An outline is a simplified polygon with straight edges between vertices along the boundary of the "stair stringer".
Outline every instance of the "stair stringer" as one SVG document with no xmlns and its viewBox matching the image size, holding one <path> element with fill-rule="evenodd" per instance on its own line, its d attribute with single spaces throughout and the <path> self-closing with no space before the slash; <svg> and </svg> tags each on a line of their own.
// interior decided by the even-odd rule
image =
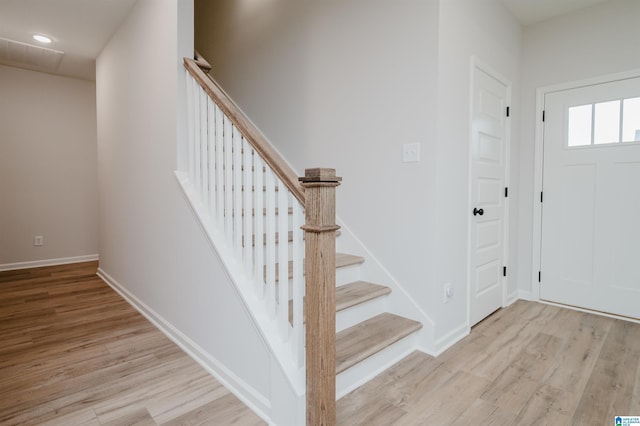
<svg viewBox="0 0 640 426">
<path fill-rule="evenodd" d="M 340 397 L 362 385 L 413 351 L 418 350 L 431 355 L 435 353 L 434 349 L 435 323 L 394 277 L 342 220 L 338 217 L 337 222 L 341 227 L 341 234 L 336 243 L 338 251 L 345 252 L 364 257 L 365 261 L 358 266 L 358 275 L 360 279 L 384 285 L 392 289 L 391 293 L 385 296 L 383 303 L 387 311 L 422 323 L 424 328 L 361 363 L 363 365 L 353 367 L 338 375 L 337 382 L 337 396 Z M 341 280 L 339 275 L 338 285 L 346 284 L 345 280 Z"/>
<path fill-rule="evenodd" d="M 270 376 L 270 394 L 269 402 L 260 407 L 262 412 L 268 415 L 270 424 L 282 426 L 294 426 L 304 423 L 306 406 L 305 391 L 306 383 L 304 366 L 297 368 L 290 346 L 284 343 L 279 336 L 276 322 L 268 312 L 266 305 L 255 293 L 255 284 L 246 273 L 243 266 L 238 260 L 232 247 L 228 244 L 199 199 L 186 173 L 176 171 L 175 176 L 185 198 L 192 210 L 213 249 L 214 253 L 218 256 L 243 303 L 247 312 L 272 356 L 270 371 L 264 373 Z M 238 389 L 237 384 L 234 390 L 239 392 L 256 393 L 253 389 Z"/>
</svg>

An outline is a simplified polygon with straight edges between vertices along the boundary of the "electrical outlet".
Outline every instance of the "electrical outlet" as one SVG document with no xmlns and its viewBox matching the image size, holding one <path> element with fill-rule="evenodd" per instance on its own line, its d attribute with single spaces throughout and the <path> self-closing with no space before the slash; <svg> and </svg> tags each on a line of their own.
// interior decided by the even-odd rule
<svg viewBox="0 0 640 426">
<path fill-rule="evenodd" d="M 444 303 L 447 303 L 453 298 L 454 294 L 454 290 L 452 284 L 448 283 L 444 285 Z"/>
<path fill-rule="evenodd" d="M 43 246 L 44 244 L 44 240 L 42 235 L 36 235 L 34 238 L 34 246 Z"/>
</svg>

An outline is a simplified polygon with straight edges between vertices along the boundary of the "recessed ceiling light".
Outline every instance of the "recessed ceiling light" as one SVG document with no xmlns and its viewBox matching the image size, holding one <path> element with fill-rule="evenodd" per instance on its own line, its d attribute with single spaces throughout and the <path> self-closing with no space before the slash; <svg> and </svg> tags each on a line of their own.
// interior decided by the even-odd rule
<svg viewBox="0 0 640 426">
<path fill-rule="evenodd" d="M 35 35 L 33 35 L 33 40 L 34 39 L 39 42 L 43 43 L 48 44 L 52 42 L 52 39 L 49 37 L 43 35 L 37 34 Z"/>
</svg>

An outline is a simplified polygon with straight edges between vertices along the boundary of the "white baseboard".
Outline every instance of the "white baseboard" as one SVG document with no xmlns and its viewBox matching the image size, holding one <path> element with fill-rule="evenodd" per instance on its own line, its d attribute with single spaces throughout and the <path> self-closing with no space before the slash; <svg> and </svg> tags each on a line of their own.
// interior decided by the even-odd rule
<svg viewBox="0 0 640 426">
<path fill-rule="evenodd" d="M 528 301 L 538 301 L 538 300 L 534 298 L 532 293 L 531 291 L 519 290 L 518 291 L 518 299 L 520 299 Z"/>
<path fill-rule="evenodd" d="M 506 297 L 504 308 L 505 306 L 505 308 L 516 302 L 516 301 L 520 299 L 519 294 L 519 290 L 517 290 L 515 291 Z"/>
<path fill-rule="evenodd" d="M 0 264 L 0 271 L 6 271 L 51 266 L 84 262 L 99 260 L 99 254 L 93 254 L 91 255 L 87 255 L 71 257 L 24 262 L 4 264 Z"/>
<path fill-rule="evenodd" d="M 269 424 L 273 424 L 266 412 L 270 412 L 271 402 L 236 375 L 200 346 L 176 328 L 169 322 L 130 292 L 102 269 L 98 268 L 97 275 L 101 278 L 127 301 L 131 305 L 208 372 L 220 382 L 254 412 Z"/>
<path fill-rule="evenodd" d="M 434 346 L 434 352 L 432 353 L 426 352 L 430 355 L 436 357 L 443 353 L 448 349 L 454 345 L 465 337 L 470 334 L 470 329 L 469 325 L 465 322 L 451 331 L 445 335 L 437 339 Z"/>
</svg>

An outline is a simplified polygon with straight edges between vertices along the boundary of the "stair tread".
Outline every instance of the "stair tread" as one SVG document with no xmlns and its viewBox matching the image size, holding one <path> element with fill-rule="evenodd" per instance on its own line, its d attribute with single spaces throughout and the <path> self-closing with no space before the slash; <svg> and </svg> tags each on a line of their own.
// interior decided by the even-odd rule
<svg viewBox="0 0 640 426">
<path fill-rule="evenodd" d="M 383 313 L 338 333 L 336 337 L 336 374 L 340 373 L 416 331 L 424 326 L 419 322 L 389 313 Z"/>
<path fill-rule="evenodd" d="M 366 260 L 362 257 L 343 253 L 336 253 L 336 267 L 339 268 L 362 263 Z"/>
<path fill-rule="evenodd" d="M 356 281 L 336 288 L 336 311 L 340 311 L 391 293 L 391 289 L 388 287 L 363 281 Z"/>
</svg>

